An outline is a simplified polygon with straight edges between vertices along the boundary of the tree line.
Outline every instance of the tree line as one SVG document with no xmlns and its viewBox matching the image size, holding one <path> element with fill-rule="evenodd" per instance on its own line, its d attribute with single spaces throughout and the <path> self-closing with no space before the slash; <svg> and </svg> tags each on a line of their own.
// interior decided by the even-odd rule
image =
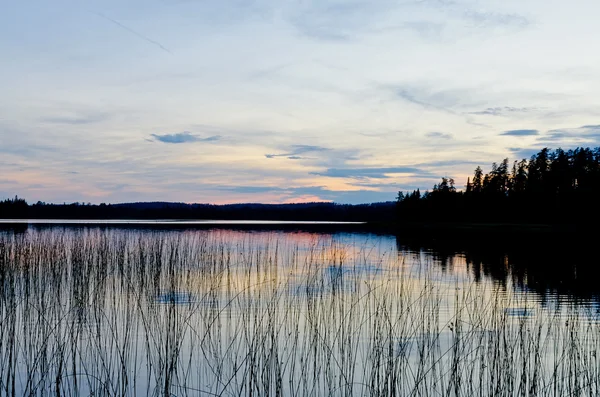
<svg viewBox="0 0 600 397">
<path fill-rule="evenodd" d="M 82 203 L 60 204 L 49 204 L 42 202 L 28 204 L 24 199 L 16 197 L 12 199 L 0 201 L 0 219 L 143 219 L 154 220 L 158 219 L 207 220 L 247 220 L 318 221 L 360 221 L 383 222 L 393 218 L 395 207 L 395 201 L 355 205 L 322 202 L 291 204 L 234 204 L 224 205 L 153 202 L 110 204 L 89 204 Z"/>
<path fill-rule="evenodd" d="M 421 193 L 418 189 L 408 194 L 399 191 L 397 199 L 397 216 L 399 221 L 476 222 L 570 223 L 584 223 L 599 219 L 598 210 L 600 202 L 600 148 L 578 148 L 570 150 L 543 148 L 529 159 L 515 160 L 511 165 L 508 158 L 499 163 L 493 163 L 490 172 L 486 173 L 478 166 L 475 170 L 473 176 L 468 178 L 463 189 L 457 189 L 452 178 L 444 178 L 429 191 Z"/>
</svg>

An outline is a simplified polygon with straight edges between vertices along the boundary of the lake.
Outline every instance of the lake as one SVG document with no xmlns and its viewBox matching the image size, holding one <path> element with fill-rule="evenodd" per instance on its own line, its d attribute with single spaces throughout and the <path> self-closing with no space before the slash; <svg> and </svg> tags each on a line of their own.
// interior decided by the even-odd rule
<svg viewBox="0 0 600 397">
<path fill-rule="evenodd" d="M 153 222 L 78 224 L 10 221 L 0 231 L 0 395 L 129 395 L 133 396 L 326 395 L 354 396 L 391 395 L 457 396 L 462 395 L 598 395 L 600 391 L 600 292 L 597 255 L 592 244 L 541 239 L 472 237 L 468 238 L 413 236 L 408 231 L 400 236 L 353 229 L 353 225 L 275 224 L 157 224 Z"/>
</svg>

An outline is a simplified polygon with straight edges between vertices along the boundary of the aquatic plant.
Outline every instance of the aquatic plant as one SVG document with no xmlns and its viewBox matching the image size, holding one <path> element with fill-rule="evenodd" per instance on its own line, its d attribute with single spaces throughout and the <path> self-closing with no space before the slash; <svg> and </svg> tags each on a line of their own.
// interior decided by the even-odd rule
<svg viewBox="0 0 600 397">
<path fill-rule="evenodd" d="M 394 252 L 380 252 L 370 247 L 344 244 L 330 236 L 308 235 L 301 239 L 286 233 L 267 234 L 205 232 L 159 232 L 93 228 L 71 229 L 57 228 L 0 234 L 0 395 L 153 395 L 157 396 L 214 395 L 356 395 L 443 396 L 476 395 L 596 395 L 600 393 L 600 324 L 592 305 L 560 305 L 551 310 L 510 287 L 474 281 L 467 274 L 446 275 L 442 281 L 432 257 Z"/>
</svg>

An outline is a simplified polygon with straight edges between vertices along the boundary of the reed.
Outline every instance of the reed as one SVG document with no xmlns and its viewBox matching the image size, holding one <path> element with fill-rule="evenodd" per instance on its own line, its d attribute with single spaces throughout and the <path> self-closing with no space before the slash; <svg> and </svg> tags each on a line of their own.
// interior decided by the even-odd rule
<svg viewBox="0 0 600 397">
<path fill-rule="evenodd" d="M 112 396 L 146 395 L 159 396 L 235 395 L 276 396 L 334 395 L 345 396 L 501 396 L 532 395 L 555 396 L 600 394 L 600 324 L 593 304 L 545 306 L 511 287 L 475 280 L 459 272 L 442 274 L 430 255 L 373 249 L 373 244 L 347 244 L 329 235 L 298 236 L 291 233 L 248 233 L 164 231 L 160 232 L 111 229 L 52 229 L 0 234 L 0 391 L 1 395 Z"/>
</svg>

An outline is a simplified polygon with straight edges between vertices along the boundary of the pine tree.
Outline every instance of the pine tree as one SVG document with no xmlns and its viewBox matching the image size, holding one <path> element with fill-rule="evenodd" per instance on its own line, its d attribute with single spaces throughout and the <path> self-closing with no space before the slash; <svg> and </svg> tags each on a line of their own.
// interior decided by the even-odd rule
<svg viewBox="0 0 600 397">
<path fill-rule="evenodd" d="M 478 166 L 475 170 L 475 172 L 473 180 L 473 192 L 478 193 L 482 192 L 483 182 L 483 173 L 481 167 Z"/>
</svg>

